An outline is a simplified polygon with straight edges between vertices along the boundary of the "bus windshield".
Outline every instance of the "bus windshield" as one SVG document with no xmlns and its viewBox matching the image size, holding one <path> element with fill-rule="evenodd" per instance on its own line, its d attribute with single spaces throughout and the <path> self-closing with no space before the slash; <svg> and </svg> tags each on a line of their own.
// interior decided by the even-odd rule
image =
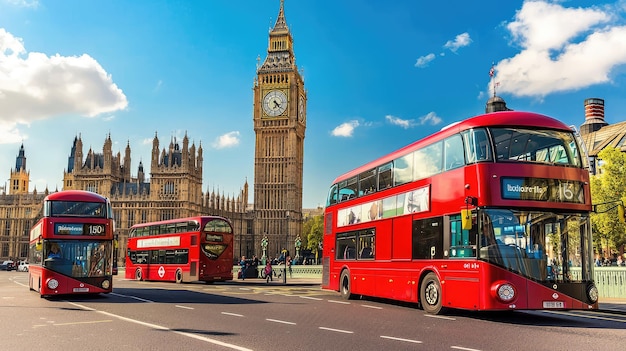
<svg viewBox="0 0 626 351">
<path fill-rule="evenodd" d="M 569 282 L 590 279 L 591 275 L 591 261 L 581 259 L 587 256 L 590 249 L 587 245 L 589 232 L 589 217 L 577 214 L 560 214 L 551 212 L 529 211 L 519 211 L 500 209 L 486 209 L 481 212 L 481 225 L 479 257 L 495 264 L 506 268 L 538 281 L 552 281 Z"/>
<path fill-rule="evenodd" d="M 90 202 L 68 201 L 47 201 L 44 205 L 45 216 L 50 217 L 61 217 L 65 216 L 78 217 L 86 217 L 107 218 L 108 213 L 107 208 L 107 203 L 101 202 Z"/>
<path fill-rule="evenodd" d="M 565 165 L 578 167 L 582 167 L 580 155 L 573 133 L 560 131 L 546 130 L 536 130 L 520 128 L 490 128 L 491 133 L 495 147 L 496 162 L 511 161 L 519 162 L 517 161 L 552 164 Z"/>
<path fill-rule="evenodd" d="M 43 265 L 52 271 L 76 278 L 85 277 L 103 277 L 107 275 L 111 275 L 112 259 L 112 245 L 111 241 L 59 240 L 47 240 L 44 245 L 42 254 L 36 254 L 30 259 L 35 261 L 43 259 Z"/>
</svg>

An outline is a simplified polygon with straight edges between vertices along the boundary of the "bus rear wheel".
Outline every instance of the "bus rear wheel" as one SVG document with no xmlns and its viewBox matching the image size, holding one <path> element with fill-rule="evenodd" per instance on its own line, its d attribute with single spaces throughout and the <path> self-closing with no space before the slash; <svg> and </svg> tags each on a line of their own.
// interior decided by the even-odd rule
<svg viewBox="0 0 626 351">
<path fill-rule="evenodd" d="M 341 275 L 340 278 L 340 293 L 342 297 L 343 298 L 347 300 L 351 299 L 353 298 L 353 294 L 351 292 L 351 285 L 350 276 L 348 270 L 344 270 Z"/>
<path fill-rule="evenodd" d="M 140 281 L 142 280 L 142 274 L 141 269 L 137 269 L 135 272 L 135 280 Z"/>
<path fill-rule="evenodd" d="M 177 284 L 179 284 L 183 282 L 183 276 L 182 271 L 181 269 L 177 269 L 175 273 L 175 280 Z"/>
<path fill-rule="evenodd" d="M 438 314 L 443 310 L 442 303 L 442 294 L 441 285 L 438 278 L 436 274 L 431 272 L 426 275 L 421 284 L 420 289 L 420 304 L 424 310 L 428 313 L 433 314 Z"/>
</svg>

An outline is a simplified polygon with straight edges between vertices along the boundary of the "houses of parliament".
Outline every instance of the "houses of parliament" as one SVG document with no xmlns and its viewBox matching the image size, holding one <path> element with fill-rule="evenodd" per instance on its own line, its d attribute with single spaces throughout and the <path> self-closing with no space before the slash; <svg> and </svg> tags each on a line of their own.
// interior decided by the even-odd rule
<svg viewBox="0 0 626 351">
<path fill-rule="evenodd" d="M 126 250 L 125 243 L 130 226 L 140 223 L 200 215 L 219 215 L 231 219 L 235 235 L 234 256 L 261 254 L 261 238 L 269 238 L 268 255 L 274 256 L 284 248 L 293 249 L 295 238 L 301 235 L 303 216 L 302 204 L 304 140 L 305 135 L 307 94 L 302 77 L 295 62 L 293 39 L 285 18 L 284 4 L 281 0 L 275 25 L 270 29 L 266 60 L 257 63 L 257 73 L 253 80 L 253 114 L 252 122 L 255 133 L 254 182 L 254 199 L 250 204 L 248 180 L 242 175 L 242 186 L 238 194 L 228 195 L 202 190 L 203 168 L 203 147 L 190 142 L 186 133 L 182 140 L 171 139 L 164 148 L 157 134 L 154 135 L 148 176 L 141 161 L 134 176 L 131 168 L 131 149 L 128 143 L 123 154 L 112 150 L 111 134 L 105 136 L 102 151 L 84 150 L 81 135 L 68 142 L 69 154 L 67 166 L 63 173 L 63 190 L 77 189 L 90 191 L 108 197 L 112 203 L 118 238 L 118 263 L 123 264 Z M 27 166 L 26 148 L 22 142 L 16 157 L 15 167 L 10 169 L 9 185 L 0 194 L 0 260 L 13 259 L 25 259 L 28 255 L 30 229 L 41 217 L 42 202 L 51 190 L 29 190 L 30 172 Z"/>
</svg>

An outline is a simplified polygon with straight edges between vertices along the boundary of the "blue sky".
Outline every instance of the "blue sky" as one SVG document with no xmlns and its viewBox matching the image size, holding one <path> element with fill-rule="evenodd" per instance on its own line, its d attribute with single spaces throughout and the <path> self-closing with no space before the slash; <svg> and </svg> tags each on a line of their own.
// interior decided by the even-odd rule
<svg viewBox="0 0 626 351">
<path fill-rule="evenodd" d="M 481 1 L 285 0 L 285 15 L 294 39 L 296 62 L 304 74 L 308 97 L 305 145 L 303 207 L 312 208 L 324 204 L 327 188 L 338 175 L 441 129 L 444 125 L 485 112 L 485 103 L 491 95 L 489 70 L 494 64 L 498 95 L 505 99 L 509 108 L 544 113 L 577 127 L 584 122 L 584 98 L 605 98 L 606 121 L 612 124 L 626 120 L 626 1 L 514 1 L 487 0 Z M 151 142 L 156 132 L 164 149 L 175 136 L 180 141 L 186 132 L 191 141 L 204 148 L 204 189 L 232 196 L 238 194 L 246 179 L 253 187 L 254 135 L 252 120 L 252 91 L 258 57 L 266 57 L 269 30 L 277 18 L 280 0 L 225 0 L 171 1 L 0 0 L 0 170 L 8 180 L 21 144 L 25 147 L 32 190 L 60 190 L 74 136 L 81 135 L 85 154 L 90 148 L 101 154 L 105 138 L 111 134 L 114 153 L 123 153 L 127 144 L 131 146 L 132 176 L 136 176 L 140 159 L 149 173 Z"/>
</svg>

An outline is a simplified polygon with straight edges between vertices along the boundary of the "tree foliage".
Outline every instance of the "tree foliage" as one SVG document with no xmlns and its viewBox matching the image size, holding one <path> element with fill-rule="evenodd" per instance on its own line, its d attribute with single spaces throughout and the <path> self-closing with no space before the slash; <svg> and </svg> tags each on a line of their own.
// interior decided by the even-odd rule
<svg viewBox="0 0 626 351">
<path fill-rule="evenodd" d="M 303 223 L 303 235 L 305 235 L 307 240 L 306 245 L 307 249 L 315 250 L 322 241 L 323 237 L 323 215 L 319 215 L 317 216 L 313 216 Z"/>
<path fill-rule="evenodd" d="M 626 226 L 619 220 L 617 206 L 620 202 L 624 203 L 626 199 L 626 154 L 615 148 L 610 147 L 604 149 L 598 154 L 601 164 L 596 167 L 600 171 L 595 175 L 591 177 L 591 187 L 592 203 L 596 205 L 595 208 L 596 212 L 591 216 L 594 236 L 594 243 L 597 248 L 601 248 L 605 251 L 615 248 L 619 248 L 626 244 Z"/>
</svg>

